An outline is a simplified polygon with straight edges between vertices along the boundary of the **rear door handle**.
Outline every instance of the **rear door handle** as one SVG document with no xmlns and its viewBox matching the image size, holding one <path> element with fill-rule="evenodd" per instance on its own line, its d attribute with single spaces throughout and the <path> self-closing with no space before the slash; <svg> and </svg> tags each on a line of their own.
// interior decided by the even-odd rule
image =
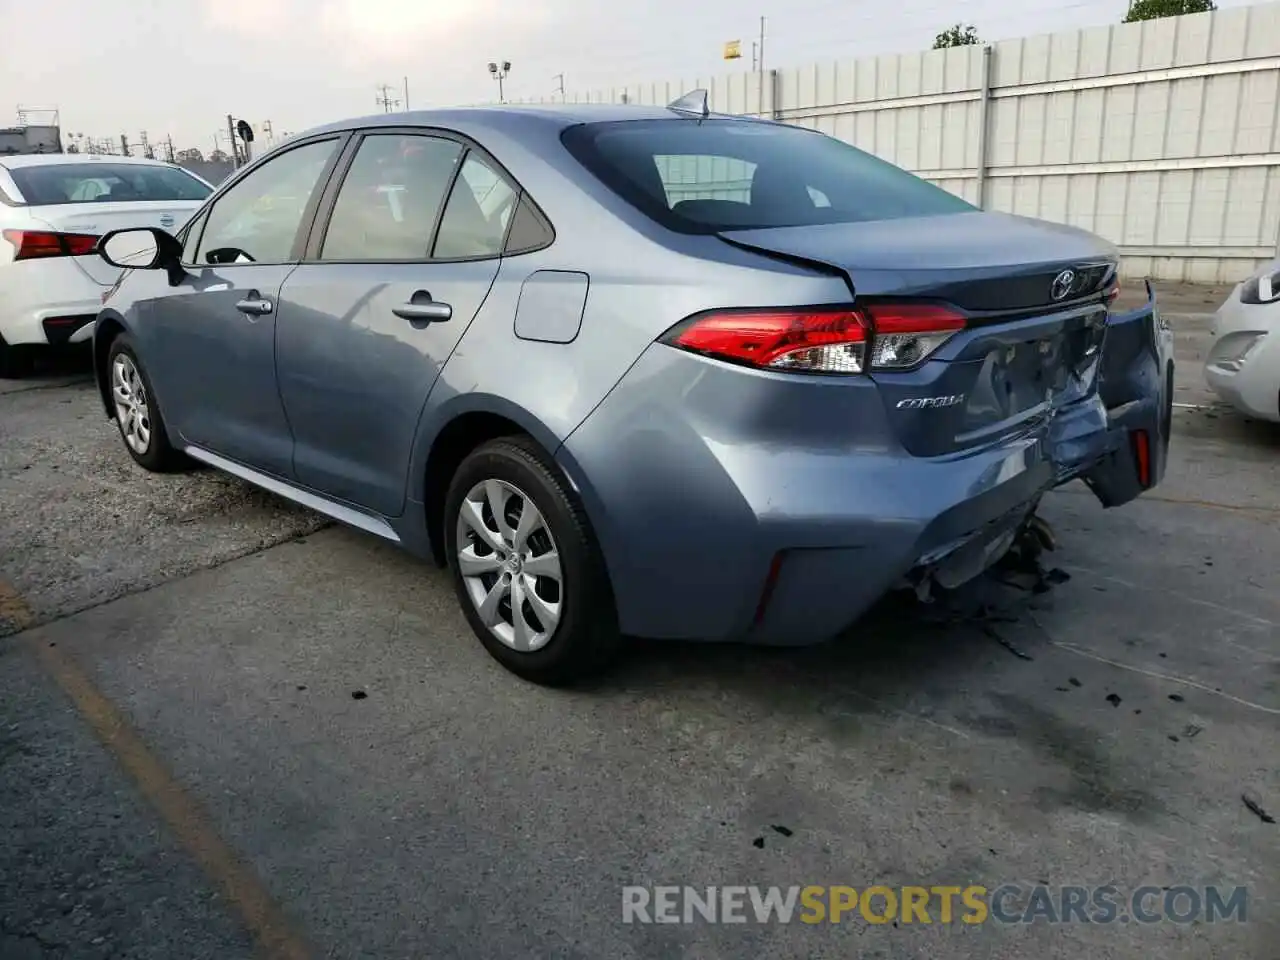
<svg viewBox="0 0 1280 960">
<path fill-rule="evenodd" d="M 247 315 L 260 316 L 271 314 L 273 310 L 272 300 L 262 297 L 256 290 L 250 292 L 248 296 L 236 303 L 236 309 Z"/>
<path fill-rule="evenodd" d="M 451 305 L 433 300 L 427 291 L 417 291 L 408 302 L 394 308 L 392 312 L 398 317 L 412 321 L 437 322 L 444 322 L 450 320 L 452 316 L 452 310 Z"/>
</svg>

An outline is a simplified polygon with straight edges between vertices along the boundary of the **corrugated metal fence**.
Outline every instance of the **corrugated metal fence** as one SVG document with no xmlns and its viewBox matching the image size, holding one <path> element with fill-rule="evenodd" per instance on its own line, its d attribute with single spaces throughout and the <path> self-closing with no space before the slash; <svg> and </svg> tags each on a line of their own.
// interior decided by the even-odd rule
<svg viewBox="0 0 1280 960">
<path fill-rule="evenodd" d="M 992 45 L 824 63 L 793 69 L 686 79 L 568 95 L 569 101 L 666 104 L 692 89 L 707 88 L 715 111 L 769 116 L 821 130 L 883 157 L 987 208 L 1070 223 L 1096 232 L 1121 246 L 1126 275 L 1214 282 L 1238 280 L 1278 253 L 1280 228 L 1280 2 L 1250 7 L 1004 41 Z"/>
</svg>

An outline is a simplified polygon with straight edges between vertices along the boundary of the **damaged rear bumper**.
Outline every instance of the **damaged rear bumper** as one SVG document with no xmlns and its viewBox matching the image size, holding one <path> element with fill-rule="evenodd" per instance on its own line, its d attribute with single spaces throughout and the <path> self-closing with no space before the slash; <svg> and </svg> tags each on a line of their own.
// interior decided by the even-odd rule
<svg viewBox="0 0 1280 960">
<path fill-rule="evenodd" d="M 1132 311 L 1109 315 L 1100 364 L 1098 390 L 1094 397 L 1055 418 L 1050 427 L 1051 458 L 1056 467 L 1055 486 L 1080 478 L 1089 486 L 1104 507 L 1122 506 L 1162 481 L 1167 464 L 1171 430 L 1174 369 L 1172 332 L 1159 314 L 1153 290 L 1147 282 L 1147 302 Z"/>
<path fill-rule="evenodd" d="M 1081 478 L 1105 507 L 1123 506 L 1162 481 L 1167 462 L 1171 427 L 1174 367 L 1172 333 L 1159 314 L 1152 288 L 1148 282 L 1146 303 L 1132 311 L 1109 315 L 1098 373 L 1098 390 L 1088 398 L 1057 411 L 1047 428 L 1046 445 L 1053 476 L 1034 498 L 978 529 L 922 556 L 906 579 L 923 597 L 934 584 L 948 590 L 972 579 L 1000 560 L 1034 517 L 1042 492 Z"/>
</svg>

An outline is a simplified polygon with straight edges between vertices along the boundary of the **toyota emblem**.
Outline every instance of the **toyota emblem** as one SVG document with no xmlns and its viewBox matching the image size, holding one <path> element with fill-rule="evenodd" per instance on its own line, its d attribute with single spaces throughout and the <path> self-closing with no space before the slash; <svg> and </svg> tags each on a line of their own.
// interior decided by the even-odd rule
<svg viewBox="0 0 1280 960">
<path fill-rule="evenodd" d="M 1073 270 L 1068 269 L 1061 272 L 1054 279 L 1051 285 L 1050 294 L 1053 301 L 1060 301 L 1067 297 L 1071 291 L 1075 281 L 1076 276 Z"/>
</svg>

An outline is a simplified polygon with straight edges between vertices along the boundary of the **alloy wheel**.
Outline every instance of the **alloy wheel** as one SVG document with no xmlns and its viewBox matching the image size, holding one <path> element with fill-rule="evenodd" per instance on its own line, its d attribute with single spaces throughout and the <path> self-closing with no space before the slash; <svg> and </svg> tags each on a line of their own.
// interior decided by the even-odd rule
<svg viewBox="0 0 1280 960">
<path fill-rule="evenodd" d="M 563 571 L 557 545 L 542 513 L 527 494 L 507 481 L 488 479 L 473 486 L 461 503 L 456 521 L 457 564 L 467 593 L 486 628 L 503 644 L 521 653 L 542 649 L 556 632 L 563 604 Z"/>
<path fill-rule="evenodd" d="M 112 391 L 117 421 L 125 442 L 137 455 L 146 455 L 151 443 L 151 422 L 146 391 L 140 374 L 132 358 L 126 352 L 115 356 L 112 371 Z"/>
</svg>

